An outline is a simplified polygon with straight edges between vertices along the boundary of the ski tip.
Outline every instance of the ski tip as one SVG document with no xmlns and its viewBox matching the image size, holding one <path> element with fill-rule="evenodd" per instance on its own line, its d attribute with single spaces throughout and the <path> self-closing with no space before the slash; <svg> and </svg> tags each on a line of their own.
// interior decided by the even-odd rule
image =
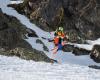
<svg viewBox="0 0 100 80">
<path fill-rule="evenodd" d="M 58 61 L 53 59 L 51 59 L 51 63 L 58 63 Z"/>
</svg>

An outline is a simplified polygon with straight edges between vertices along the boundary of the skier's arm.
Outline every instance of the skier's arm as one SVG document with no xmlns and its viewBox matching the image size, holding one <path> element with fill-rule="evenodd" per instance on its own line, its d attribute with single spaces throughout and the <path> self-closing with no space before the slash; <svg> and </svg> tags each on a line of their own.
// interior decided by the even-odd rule
<svg viewBox="0 0 100 80">
<path fill-rule="evenodd" d="M 55 40 L 51 39 L 53 40 L 48 39 L 49 42 L 53 42 Z"/>
</svg>

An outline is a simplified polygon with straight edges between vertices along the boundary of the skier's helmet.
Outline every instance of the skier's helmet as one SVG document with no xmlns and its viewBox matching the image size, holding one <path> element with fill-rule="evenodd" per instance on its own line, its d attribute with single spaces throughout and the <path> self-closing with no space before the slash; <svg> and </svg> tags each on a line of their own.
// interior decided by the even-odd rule
<svg viewBox="0 0 100 80">
<path fill-rule="evenodd" d="M 63 32 L 63 27 L 59 27 L 58 30 Z"/>
</svg>

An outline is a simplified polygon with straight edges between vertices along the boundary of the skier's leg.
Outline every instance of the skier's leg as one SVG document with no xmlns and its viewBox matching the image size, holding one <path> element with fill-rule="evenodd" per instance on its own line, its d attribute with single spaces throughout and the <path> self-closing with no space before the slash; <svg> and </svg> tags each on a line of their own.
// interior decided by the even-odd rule
<svg viewBox="0 0 100 80">
<path fill-rule="evenodd" d="M 62 62 L 61 56 L 59 56 L 57 61 L 58 61 L 59 64 L 63 63 Z M 62 46 L 63 48 L 62 44 L 59 44 L 58 46 L 58 50 L 56 51 L 61 50 L 62 50 Z M 58 52 L 58 54 L 59 54 L 59 53 Z M 61 53 L 60 52 L 60 54 L 61 54 Z"/>
<path fill-rule="evenodd" d="M 58 50 L 58 46 L 57 45 L 53 51 L 53 54 L 56 54 Z"/>
<path fill-rule="evenodd" d="M 52 49 L 51 50 L 51 51 L 55 50 L 57 46 L 56 46 Z"/>
<path fill-rule="evenodd" d="M 58 47 L 56 46 L 54 50 L 53 51 L 51 63 L 55 63 L 52 61 L 55 60 Z"/>
<path fill-rule="evenodd" d="M 51 48 L 51 51 L 55 50 L 58 46 L 58 44 L 55 44 L 55 46 L 52 50 Z"/>
</svg>

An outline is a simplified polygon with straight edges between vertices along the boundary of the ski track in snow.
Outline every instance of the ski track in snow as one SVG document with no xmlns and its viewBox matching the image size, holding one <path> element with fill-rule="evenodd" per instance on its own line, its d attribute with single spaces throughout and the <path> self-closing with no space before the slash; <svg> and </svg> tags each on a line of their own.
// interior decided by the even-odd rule
<svg viewBox="0 0 100 80">
<path fill-rule="evenodd" d="M 62 64 L 56 64 L 52 65 L 48 63 L 41 62 L 27 61 L 14 57 L 10 57 L 0 56 L 0 80 L 100 80 L 100 75 L 99 77 L 100 71 L 98 70 L 91 69 L 86 66 L 91 65 L 97 64 L 95 65 L 100 65 L 100 64 L 95 63 L 89 56 L 79 56 L 75 57 L 71 52 L 65 52 L 59 51 L 57 55 L 56 59 L 60 58 L 62 60 Z M 10 0 L 0 0 L 0 8 L 1 8 L 3 12 L 7 14 L 15 17 L 23 24 L 28 28 L 29 28 L 36 32 L 36 33 L 39 37 L 40 38 L 33 38 L 29 37 L 29 39 L 25 39 L 32 45 L 32 47 L 41 51 L 43 51 L 43 45 L 41 44 L 37 44 L 36 41 L 38 39 L 42 39 L 40 40 L 44 42 L 43 43 L 49 48 L 50 51 L 54 46 L 52 45 L 54 44 L 47 41 L 48 40 L 44 40 L 40 37 L 50 38 L 53 38 L 53 34 L 51 34 L 42 30 L 35 25 L 31 23 L 30 22 L 28 18 L 23 15 L 20 14 L 12 8 L 11 7 L 7 7 L 7 4 L 10 4 Z M 92 46 L 96 43 L 100 43 L 99 39 L 96 41 L 89 41 L 89 42 L 91 45 L 87 45 L 87 46 L 83 44 L 84 45 L 77 44 L 76 46 L 82 47 L 90 49 L 93 48 L 90 46 L 93 45 Z M 49 52 L 44 51 L 46 54 L 47 55 L 50 57 L 52 53 L 51 51 Z M 38 47 L 39 46 L 41 47 Z M 77 64 L 79 65 L 76 65 Z"/>
</svg>

